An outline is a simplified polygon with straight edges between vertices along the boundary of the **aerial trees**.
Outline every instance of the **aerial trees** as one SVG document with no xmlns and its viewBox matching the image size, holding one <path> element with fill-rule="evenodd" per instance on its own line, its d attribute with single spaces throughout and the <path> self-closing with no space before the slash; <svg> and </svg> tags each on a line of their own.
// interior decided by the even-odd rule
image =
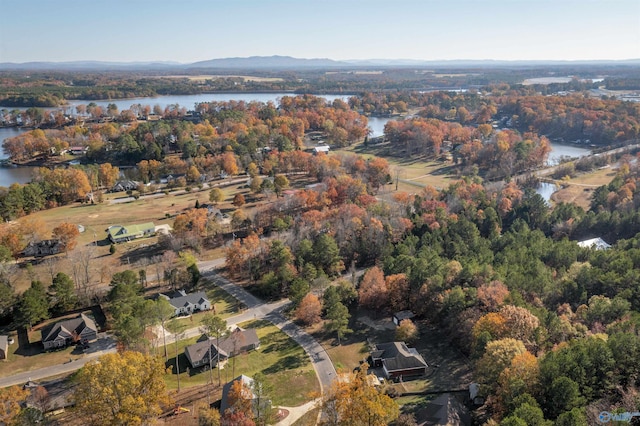
<svg viewBox="0 0 640 426">
<path fill-rule="evenodd" d="M 77 386 L 74 391 L 73 397 L 76 410 L 93 425 L 140 425 L 145 424 L 161 413 L 161 407 L 169 402 L 166 385 L 163 379 L 164 368 L 162 364 L 157 358 L 137 352 L 125 351 L 125 352 L 104 355 L 97 360 L 91 361 L 80 370 L 76 380 Z"/>
<path fill-rule="evenodd" d="M 332 426 L 348 425 L 359 426 L 385 426 L 397 418 L 399 414 L 399 408 L 394 400 L 372 385 L 367 374 L 368 367 L 366 363 L 361 365 L 358 372 L 348 374 L 344 377 L 334 380 L 329 389 L 323 396 L 320 404 L 324 414 L 321 420 L 321 425 Z"/>
</svg>

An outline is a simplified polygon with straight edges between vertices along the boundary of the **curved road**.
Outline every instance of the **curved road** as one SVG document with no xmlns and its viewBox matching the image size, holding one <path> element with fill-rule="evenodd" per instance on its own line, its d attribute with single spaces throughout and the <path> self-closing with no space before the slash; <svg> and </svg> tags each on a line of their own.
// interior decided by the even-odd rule
<svg viewBox="0 0 640 426">
<path fill-rule="evenodd" d="M 224 264 L 224 258 L 211 261 L 198 262 L 202 275 L 209 278 L 218 286 L 247 306 L 245 311 L 237 315 L 227 318 L 227 324 L 231 326 L 253 319 L 264 319 L 271 322 L 298 343 L 310 357 L 321 387 L 321 392 L 328 387 L 336 376 L 336 371 L 328 355 L 319 343 L 310 335 L 283 316 L 282 310 L 290 303 L 287 299 L 268 304 L 252 295 L 215 272 L 216 268 Z M 29 371 L 6 377 L 0 379 L 0 388 L 24 383 L 30 380 L 36 381 L 53 376 L 72 372 L 81 368 L 89 361 L 107 353 L 115 352 L 115 341 L 109 337 L 105 336 L 92 345 L 92 353 L 86 355 L 79 359 L 69 362 Z M 197 336 L 202 333 L 199 327 L 194 327 L 183 332 L 180 338 L 187 338 Z M 167 339 L 172 335 L 167 332 Z"/>
<path fill-rule="evenodd" d="M 209 262 L 199 262 L 198 266 L 203 276 L 210 278 L 214 283 L 247 306 L 247 312 L 227 319 L 228 323 L 239 323 L 235 320 L 242 316 L 249 317 L 245 319 L 262 318 L 271 322 L 298 343 L 309 356 L 317 375 L 323 392 L 337 376 L 336 371 L 328 355 L 320 344 L 309 334 L 282 315 L 281 311 L 288 302 L 279 301 L 271 304 L 267 304 L 215 272 L 215 267 L 221 264 L 220 260 Z"/>
</svg>

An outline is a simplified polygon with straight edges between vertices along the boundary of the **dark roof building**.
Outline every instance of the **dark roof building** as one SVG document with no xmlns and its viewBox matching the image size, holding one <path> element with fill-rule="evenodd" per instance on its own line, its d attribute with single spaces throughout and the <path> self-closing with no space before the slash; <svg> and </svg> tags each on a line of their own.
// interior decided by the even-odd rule
<svg viewBox="0 0 640 426">
<path fill-rule="evenodd" d="M 229 358 L 248 351 L 258 349 L 260 345 L 260 341 L 258 337 L 255 329 L 244 330 L 237 328 L 227 337 L 219 340 L 219 345 L 216 344 L 216 337 L 208 338 L 205 336 L 198 342 L 185 348 L 185 354 L 191 365 L 194 368 L 209 364 L 210 359 L 213 364 L 217 361 L 219 352 L 221 364 Z"/>
<path fill-rule="evenodd" d="M 64 245 L 60 240 L 56 239 L 51 239 L 49 240 L 43 240 L 36 242 L 30 242 L 25 248 L 21 254 L 25 256 L 41 257 L 58 254 L 64 251 Z"/>
<path fill-rule="evenodd" d="M 401 321 L 408 319 L 412 319 L 416 316 L 415 315 L 412 311 L 408 310 L 403 310 L 405 311 L 400 311 L 393 314 L 393 321 L 395 325 L 399 325 Z"/>
<path fill-rule="evenodd" d="M 471 417 L 466 407 L 452 394 L 445 393 L 430 402 L 416 413 L 416 419 L 419 426 L 442 426 L 457 425 L 466 426 L 471 424 Z"/>
<path fill-rule="evenodd" d="M 58 322 L 52 326 L 42 330 L 42 342 L 45 349 L 57 348 L 64 347 L 74 342 L 81 341 L 87 342 L 97 339 L 97 327 L 93 319 L 84 314 L 80 314 L 78 317 Z"/>
<path fill-rule="evenodd" d="M 410 348 L 403 342 L 390 342 L 376 345 L 374 350 L 370 355 L 373 367 L 382 367 L 386 378 L 391 379 L 413 377 L 425 375 L 428 366 L 423 357 L 419 354 L 415 348 Z"/>
</svg>

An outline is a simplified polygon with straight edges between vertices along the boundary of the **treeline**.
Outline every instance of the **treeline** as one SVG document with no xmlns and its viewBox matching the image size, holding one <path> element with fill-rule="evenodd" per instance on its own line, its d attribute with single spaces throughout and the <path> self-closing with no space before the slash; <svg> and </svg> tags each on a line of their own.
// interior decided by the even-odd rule
<svg viewBox="0 0 640 426">
<path fill-rule="evenodd" d="M 296 317 L 307 324 L 325 317 L 329 329 L 337 332 L 339 339 L 348 333 L 348 309 L 358 303 L 365 308 L 390 312 L 409 309 L 441 327 L 455 345 L 473 359 L 482 394 L 486 399 L 490 424 L 519 424 L 517 419 L 537 419 L 538 424 L 567 424 L 593 424 L 599 411 L 631 400 L 639 383 L 640 367 L 635 361 L 640 354 L 640 297 L 639 226 L 636 190 L 637 169 L 632 164 L 624 166 L 612 183 L 599 189 L 589 213 L 572 204 L 559 204 L 552 211 L 539 195 L 510 184 L 486 184 L 468 178 L 440 192 L 429 188 L 414 196 L 397 192 L 393 206 L 347 187 L 334 193 L 328 180 L 318 194 L 301 191 L 256 214 L 253 225 L 279 232 L 275 238 L 258 238 L 257 234 L 235 242 L 227 251 L 227 266 L 233 275 L 254 281 L 257 291 L 266 296 L 289 296 L 297 306 Z M 373 266 L 356 285 L 344 280 L 320 297 L 315 296 L 328 284 L 327 279 L 357 266 Z M 616 245 L 607 251 L 582 248 L 574 241 L 599 236 Z M 331 196 L 342 192 L 347 196 L 340 201 Z M 344 183 L 355 177 L 336 177 Z M 342 167 L 354 161 L 342 158 Z"/>
<path fill-rule="evenodd" d="M 434 92 L 430 93 L 368 93 L 361 97 L 352 97 L 349 101 L 351 106 L 368 114 L 384 115 L 404 112 L 411 108 L 420 108 L 418 116 L 476 126 L 491 122 L 501 128 L 509 128 L 522 132 L 533 132 L 555 140 L 567 142 L 579 141 L 599 145 L 608 145 L 636 139 L 640 136 L 640 104 L 609 99 L 588 98 L 581 94 L 570 94 L 566 96 L 546 96 L 537 94 L 529 87 L 513 89 L 506 84 L 490 86 L 483 94 L 473 93 Z"/>
</svg>

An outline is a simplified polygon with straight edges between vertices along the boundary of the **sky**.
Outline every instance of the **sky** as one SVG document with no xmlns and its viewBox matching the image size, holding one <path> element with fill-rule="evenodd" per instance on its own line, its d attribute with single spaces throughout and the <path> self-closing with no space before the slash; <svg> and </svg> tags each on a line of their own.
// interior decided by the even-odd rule
<svg viewBox="0 0 640 426">
<path fill-rule="evenodd" d="M 119 62 L 164 61 L 187 63 L 218 58 L 280 55 L 300 58 L 453 60 L 459 59 L 532 60 L 615 60 L 640 58 L 640 0 L 312 0 L 0 0 L 0 62 L 50 61 L 55 62 L 94 60 Z"/>
</svg>

